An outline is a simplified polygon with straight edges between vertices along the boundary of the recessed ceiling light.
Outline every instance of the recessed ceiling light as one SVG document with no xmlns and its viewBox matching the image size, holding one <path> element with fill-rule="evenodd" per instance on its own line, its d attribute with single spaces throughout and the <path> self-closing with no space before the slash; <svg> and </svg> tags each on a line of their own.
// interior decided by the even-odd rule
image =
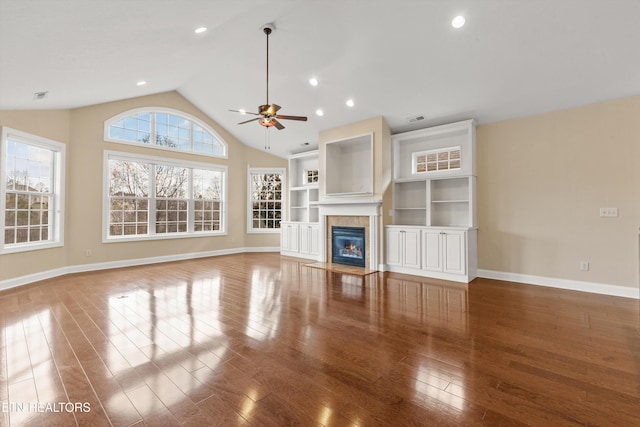
<svg viewBox="0 0 640 427">
<path fill-rule="evenodd" d="M 203 33 L 207 31 L 207 27 L 199 27 L 197 28 L 193 31 L 197 34 Z"/>
<path fill-rule="evenodd" d="M 45 98 L 47 96 L 48 92 L 49 91 L 42 91 L 40 92 L 35 92 L 34 95 L 34 100 L 41 100 Z"/>
<path fill-rule="evenodd" d="M 143 80 L 142 81 L 138 81 L 136 84 L 138 85 L 136 86 L 143 86 L 147 84 L 147 82 Z"/>
<path fill-rule="evenodd" d="M 457 29 L 463 27 L 466 21 L 466 20 L 463 16 L 459 15 L 458 15 L 451 21 L 451 25 L 455 28 Z"/>
<path fill-rule="evenodd" d="M 238 112 L 239 110 L 240 114 L 246 114 L 246 110 L 244 109 L 239 109 Z"/>
<path fill-rule="evenodd" d="M 323 110 L 321 109 L 317 109 L 316 111 L 316 115 L 321 116 L 325 115 L 324 114 Z"/>
<path fill-rule="evenodd" d="M 309 83 L 313 86 L 317 86 L 319 84 L 318 80 L 314 77 L 309 79 Z"/>
<path fill-rule="evenodd" d="M 353 99 L 349 99 L 346 101 L 346 105 L 350 107 L 354 107 L 355 103 Z"/>
</svg>

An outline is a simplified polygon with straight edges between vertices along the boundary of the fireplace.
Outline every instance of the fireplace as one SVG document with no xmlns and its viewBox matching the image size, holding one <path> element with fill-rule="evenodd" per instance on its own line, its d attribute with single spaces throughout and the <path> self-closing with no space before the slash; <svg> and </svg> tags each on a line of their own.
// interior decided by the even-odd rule
<svg viewBox="0 0 640 427">
<path fill-rule="evenodd" d="M 332 255 L 332 262 L 339 264 L 362 267 L 366 267 L 366 256 L 365 227 L 353 227 L 333 226 L 331 229 Z"/>
</svg>

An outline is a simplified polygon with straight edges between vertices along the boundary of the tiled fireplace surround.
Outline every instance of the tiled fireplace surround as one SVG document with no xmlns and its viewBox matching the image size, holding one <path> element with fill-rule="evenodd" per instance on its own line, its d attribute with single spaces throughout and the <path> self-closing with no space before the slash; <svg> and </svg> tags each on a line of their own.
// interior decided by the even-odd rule
<svg viewBox="0 0 640 427">
<path fill-rule="evenodd" d="M 330 263 L 332 243 L 331 238 L 331 226 L 340 226 L 364 227 L 365 231 L 366 263 L 365 268 L 373 271 L 377 270 L 380 263 L 378 245 L 379 247 L 380 210 L 381 202 L 367 202 L 358 203 L 319 203 L 320 227 L 320 246 L 321 262 Z"/>
</svg>

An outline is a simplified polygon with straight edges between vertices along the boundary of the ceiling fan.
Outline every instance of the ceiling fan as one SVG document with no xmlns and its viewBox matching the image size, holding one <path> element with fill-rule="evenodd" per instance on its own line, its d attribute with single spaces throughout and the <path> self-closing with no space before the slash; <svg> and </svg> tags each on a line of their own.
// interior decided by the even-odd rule
<svg viewBox="0 0 640 427">
<path fill-rule="evenodd" d="M 255 121 L 259 121 L 260 125 L 267 127 L 275 127 L 279 130 L 286 128 L 277 120 L 286 120 L 307 121 L 307 117 L 303 116 L 280 115 L 276 113 L 281 107 L 276 104 L 269 104 L 269 35 L 275 30 L 275 26 L 271 23 L 265 25 L 262 29 L 266 36 L 266 103 L 259 106 L 259 112 L 257 113 L 247 112 L 239 110 L 228 110 L 231 111 L 258 116 L 260 116 L 249 120 L 238 123 L 239 124 L 243 124 Z"/>
</svg>

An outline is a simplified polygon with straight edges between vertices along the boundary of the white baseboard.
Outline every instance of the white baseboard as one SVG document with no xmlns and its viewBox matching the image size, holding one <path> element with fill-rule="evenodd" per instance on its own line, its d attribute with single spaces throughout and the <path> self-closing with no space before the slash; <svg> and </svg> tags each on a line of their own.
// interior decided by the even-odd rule
<svg viewBox="0 0 640 427">
<path fill-rule="evenodd" d="M 590 282 L 554 278 L 497 271 L 478 269 L 478 277 L 535 285 L 578 291 L 637 299 L 640 299 L 640 289 L 636 286 L 623 286 Z"/>
<path fill-rule="evenodd" d="M 280 252 L 280 247 L 258 247 L 256 248 L 238 248 L 155 257 L 134 259 L 100 263 L 76 265 L 36 273 L 0 281 L 0 291 L 67 274 L 143 265 L 232 254 L 258 252 Z M 640 289 L 636 287 L 631 287 L 563 279 L 479 269 L 477 277 L 535 285 L 622 297 L 640 299 Z M 385 265 L 379 265 L 379 271 L 385 271 Z"/>
<path fill-rule="evenodd" d="M 252 247 L 250 248 L 237 248 L 202 252 L 188 253 L 173 255 L 125 260 L 99 263 L 77 265 L 64 267 L 0 281 L 0 291 L 68 274 L 102 270 L 152 264 L 158 263 L 201 258 L 225 255 L 241 253 L 262 252 L 280 252 L 280 247 Z"/>
</svg>

